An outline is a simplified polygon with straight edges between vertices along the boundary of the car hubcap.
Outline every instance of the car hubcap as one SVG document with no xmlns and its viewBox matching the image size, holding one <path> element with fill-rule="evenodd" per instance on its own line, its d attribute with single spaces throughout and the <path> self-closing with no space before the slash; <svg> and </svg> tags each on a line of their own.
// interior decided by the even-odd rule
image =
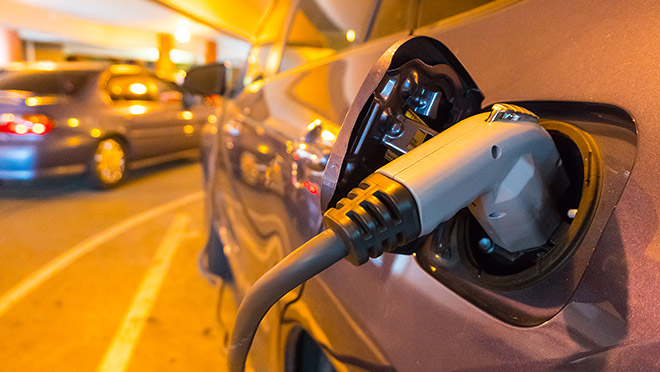
<svg viewBox="0 0 660 372">
<path fill-rule="evenodd" d="M 109 184 L 116 183 L 123 177 L 125 168 L 125 154 L 120 144 L 115 139 L 105 139 L 100 142 L 97 147 L 95 152 L 94 159 L 97 173 L 102 182 Z"/>
</svg>

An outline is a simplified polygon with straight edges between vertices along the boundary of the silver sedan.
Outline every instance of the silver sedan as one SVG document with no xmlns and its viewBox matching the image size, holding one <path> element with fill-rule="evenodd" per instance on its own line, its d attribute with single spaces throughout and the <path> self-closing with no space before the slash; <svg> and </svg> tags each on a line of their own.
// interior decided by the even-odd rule
<svg viewBox="0 0 660 372">
<path fill-rule="evenodd" d="M 175 83 L 162 79 L 139 66 L 121 65 L 77 64 L 73 63 L 45 70 L 6 71 L 0 79 L 0 180 L 29 180 L 51 176 L 86 174 L 92 186 L 103 189 L 112 187 L 124 180 L 128 169 L 180 158 L 198 156 L 200 130 L 209 121 L 216 122 L 210 99 L 203 105 L 201 99 L 187 94 Z"/>
</svg>

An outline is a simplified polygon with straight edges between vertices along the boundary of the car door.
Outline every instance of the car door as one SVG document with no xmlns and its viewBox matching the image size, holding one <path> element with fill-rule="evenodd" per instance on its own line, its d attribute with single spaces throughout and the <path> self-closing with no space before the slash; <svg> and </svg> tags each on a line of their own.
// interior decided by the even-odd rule
<svg viewBox="0 0 660 372">
<path fill-rule="evenodd" d="M 176 119 L 172 133 L 173 140 L 172 147 L 173 151 L 197 150 L 200 142 L 200 135 L 202 127 L 207 121 L 208 115 L 212 113 L 212 107 L 202 103 L 202 98 L 189 96 L 184 101 L 184 93 L 179 85 L 173 82 L 158 78 L 155 78 L 159 93 L 159 102 L 168 110 L 176 112 Z"/>
</svg>

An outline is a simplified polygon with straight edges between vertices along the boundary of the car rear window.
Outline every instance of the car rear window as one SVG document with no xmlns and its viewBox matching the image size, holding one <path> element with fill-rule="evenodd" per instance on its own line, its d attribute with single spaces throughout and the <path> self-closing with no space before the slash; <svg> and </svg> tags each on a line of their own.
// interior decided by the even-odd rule
<svg viewBox="0 0 660 372">
<path fill-rule="evenodd" d="M 17 90 L 33 92 L 39 94 L 51 94 L 76 95 L 84 88 L 91 77 L 98 72 L 92 71 L 41 71 L 37 72 L 31 71 L 13 72 L 5 74 L 0 78 L 0 90 Z"/>
<path fill-rule="evenodd" d="M 158 87 L 156 80 L 147 75 L 115 75 L 109 79 L 106 85 L 106 90 L 113 101 L 135 100 L 150 101 L 156 101 L 158 96 Z"/>
</svg>

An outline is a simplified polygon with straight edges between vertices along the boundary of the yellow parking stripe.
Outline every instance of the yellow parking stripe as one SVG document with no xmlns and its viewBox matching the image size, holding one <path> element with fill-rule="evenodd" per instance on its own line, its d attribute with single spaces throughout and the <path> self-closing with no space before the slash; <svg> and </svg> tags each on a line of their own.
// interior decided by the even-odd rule
<svg viewBox="0 0 660 372">
<path fill-rule="evenodd" d="M 66 251 L 48 263 L 16 285 L 0 297 L 0 316 L 4 315 L 11 307 L 24 298 L 46 281 L 65 268 L 83 256 L 124 232 L 142 223 L 187 204 L 203 199 L 203 192 L 196 192 L 141 213 L 123 221 L 102 232 L 87 239 Z"/>
<path fill-rule="evenodd" d="M 182 240 L 186 239 L 186 228 L 190 221 L 190 216 L 183 214 L 179 214 L 175 218 L 162 241 L 146 274 L 120 327 L 116 333 L 110 346 L 97 370 L 99 372 L 121 372 L 126 369 L 149 316 L 176 251 Z"/>
</svg>

